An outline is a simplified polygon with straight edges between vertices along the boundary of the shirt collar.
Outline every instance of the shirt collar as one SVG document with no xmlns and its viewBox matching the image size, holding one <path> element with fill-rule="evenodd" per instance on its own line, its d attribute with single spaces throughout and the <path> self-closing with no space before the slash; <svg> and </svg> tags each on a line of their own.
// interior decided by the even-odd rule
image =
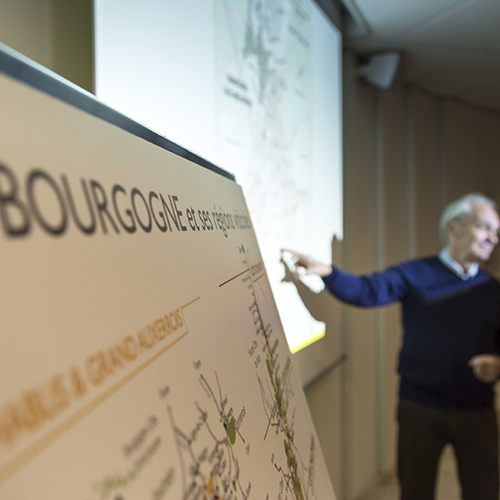
<svg viewBox="0 0 500 500">
<path fill-rule="evenodd" d="M 456 261 L 452 257 L 447 248 L 444 248 L 439 254 L 438 256 L 442 263 L 455 274 L 463 280 L 473 279 L 479 272 L 479 263 L 472 263 L 467 272 L 465 272 L 460 264 Z"/>
</svg>

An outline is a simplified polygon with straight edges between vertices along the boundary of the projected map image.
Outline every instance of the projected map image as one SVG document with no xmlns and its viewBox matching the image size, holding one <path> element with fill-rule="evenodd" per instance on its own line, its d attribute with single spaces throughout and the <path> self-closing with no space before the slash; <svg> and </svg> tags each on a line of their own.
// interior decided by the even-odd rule
<svg viewBox="0 0 500 500">
<path fill-rule="evenodd" d="M 290 198 L 301 204 L 308 201 L 311 154 L 311 103 L 310 20 L 307 3 L 284 0 L 273 2 L 229 2 L 225 0 L 216 0 L 216 53 L 219 129 L 221 144 L 228 158 L 240 160 L 229 164 L 234 164 L 234 172 L 245 186 L 247 199 L 264 202 L 273 207 L 266 199 L 270 182 L 280 188 L 286 187 Z"/>
<path fill-rule="evenodd" d="M 283 270 L 279 263 L 280 247 L 300 248 L 311 236 L 310 229 L 313 216 L 313 185 L 311 70 L 311 9 L 309 1 L 235 2 L 216 0 L 216 58 L 218 130 L 220 145 L 225 157 L 225 164 L 230 165 L 244 191 L 287 335 L 291 350 L 296 350 L 324 333 L 324 324 L 313 320 L 290 285 L 279 284 L 283 277 Z"/>
</svg>

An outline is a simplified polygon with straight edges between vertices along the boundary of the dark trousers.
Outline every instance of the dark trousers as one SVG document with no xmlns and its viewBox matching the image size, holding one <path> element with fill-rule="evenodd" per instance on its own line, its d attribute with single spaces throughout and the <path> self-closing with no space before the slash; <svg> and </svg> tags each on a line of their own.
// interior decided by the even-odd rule
<svg viewBox="0 0 500 500">
<path fill-rule="evenodd" d="M 463 500 L 499 500 L 499 490 L 498 431 L 495 410 L 491 408 L 476 410 L 456 411 L 431 408 L 406 400 L 401 400 L 398 409 L 399 435 L 398 452 L 398 474 L 401 487 L 401 500 L 434 500 L 439 460 L 444 447 L 448 443 L 453 446 L 457 460 Z"/>
</svg>

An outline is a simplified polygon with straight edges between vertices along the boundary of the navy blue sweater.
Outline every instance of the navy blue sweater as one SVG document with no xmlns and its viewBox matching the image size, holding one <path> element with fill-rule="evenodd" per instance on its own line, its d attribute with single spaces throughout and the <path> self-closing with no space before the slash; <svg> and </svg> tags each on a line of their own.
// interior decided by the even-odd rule
<svg viewBox="0 0 500 500">
<path fill-rule="evenodd" d="M 327 289 L 339 299 L 350 304 L 365 307 L 381 306 L 400 301 L 402 306 L 403 341 L 400 353 L 398 370 L 401 376 L 400 397 L 433 407 L 445 409 L 473 409 L 493 406 L 493 384 L 482 383 L 473 376 L 472 370 L 468 365 L 469 359 L 478 354 L 500 354 L 500 283 L 481 269 L 475 278 L 464 281 L 450 271 L 436 256 L 403 263 L 373 275 L 357 276 L 333 268 L 332 273 L 324 279 Z"/>
</svg>

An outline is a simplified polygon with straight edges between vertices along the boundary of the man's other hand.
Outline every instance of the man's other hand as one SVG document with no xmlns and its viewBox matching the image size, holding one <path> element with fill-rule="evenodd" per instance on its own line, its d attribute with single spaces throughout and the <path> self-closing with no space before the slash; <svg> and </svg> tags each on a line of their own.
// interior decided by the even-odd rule
<svg viewBox="0 0 500 500">
<path fill-rule="evenodd" d="M 475 377 L 482 382 L 487 383 L 491 383 L 495 382 L 500 374 L 500 356 L 487 354 L 482 354 L 472 357 L 468 364 L 472 369 Z"/>
</svg>

